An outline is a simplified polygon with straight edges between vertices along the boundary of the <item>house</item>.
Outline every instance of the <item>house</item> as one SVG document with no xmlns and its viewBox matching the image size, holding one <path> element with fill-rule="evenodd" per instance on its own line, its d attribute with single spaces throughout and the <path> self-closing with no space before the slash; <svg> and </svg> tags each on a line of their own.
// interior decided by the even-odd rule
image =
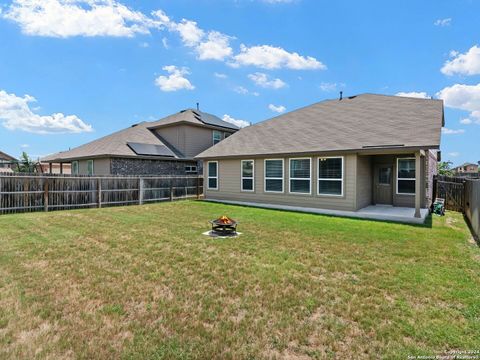
<svg viewBox="0 0 480 360">
<path fill-rule="evenodd" d="M 18 160 L 12 156 L 0 151 L 0 172 L 12 172 L 14 167 L 15 167 Z"/>
<path fill-rule="evenodd" d="M 437 163 L 437 155 L 440 145 L 441 129 L 444 123 L 443 102 L 439 100 L 401 97 L 371 94 L 362 94 L 357 96 L 323 101 L 279 116 L 243 129 L 224 141 L 198 155 L 199 159 L 205 160 L 205 198 L 209 200 L 275 208 L 301 210 L 330 214 L 415 222 L 422 222 L 428 214 L 428 208 L 432 201 L 432 185 Z"/>
<path fill-rule="evenodd" d="M 474 163 L 465 163 L 461 165 L 456 167 L 453 169 L 455 173 L 460 175 L 465 174 L 477 174 L 479 171 L 479 165 Z"/>
<path fill-rule="evenodd" d="M 237 131 L 238 127 L 215 116 L 198 110 L 188 109 L 154 122 L 143 122 L 73 149 L 48 156 L 40 160 L 46 163 L 71 164 L 71 174 L 94 175 L 180 175 L 201 173 L 202 162 L 194 159 L 196 155 L 223 140 Z"/>
</svg>

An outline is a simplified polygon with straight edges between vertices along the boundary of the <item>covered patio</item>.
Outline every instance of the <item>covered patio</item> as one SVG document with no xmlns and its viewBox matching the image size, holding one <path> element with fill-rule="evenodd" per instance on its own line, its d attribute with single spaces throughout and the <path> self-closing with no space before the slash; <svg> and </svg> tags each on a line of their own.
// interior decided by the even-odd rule
<svg viewBox="0 0 480 360">
<path fill-rule="evenodd" d="M 349 211 L 322 209 L 317 208 L 292 206 L 284 205 L 237 201 L 206 199 L 206 201 L 237 205 L 272 209 L 302 212 L 318 214 L 335 216 L 357 218 L 384 221 L 389 221 L 413 224 L 423 224 L 428 216 L 429 214 L 429 210 L 425 208 L 419 208 L 419 216 L 416 216 L 416 209 L 411 207 L 399 207 L 387 205 L 370 205 L 356 211 Z"/>
</svg>

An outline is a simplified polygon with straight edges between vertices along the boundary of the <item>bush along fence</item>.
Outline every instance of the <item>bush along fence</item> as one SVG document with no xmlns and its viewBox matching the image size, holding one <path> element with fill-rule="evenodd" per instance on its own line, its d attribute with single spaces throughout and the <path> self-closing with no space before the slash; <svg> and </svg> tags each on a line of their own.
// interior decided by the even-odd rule
<svg viewBox="0 0 480 360">
<path fill-rule="evenodd" d="M 468 220 L 475 235 L 480 239 L 480 179 L 466 178 L 460 177 L 436 176 L 434 180 L 434 197 L 445 199 L 445 205 L 447 210 L 463 212 Z"/>
<path fill-rule="evenodd" d="M 0 174 L 0 214 L 22 212 L 45 211 L 113 206 L 138 204 L 192 198 L 200 198 L 203 194 L 203 178 L 198 176 L 95 176 L 24 174 Z"/>
</svg>

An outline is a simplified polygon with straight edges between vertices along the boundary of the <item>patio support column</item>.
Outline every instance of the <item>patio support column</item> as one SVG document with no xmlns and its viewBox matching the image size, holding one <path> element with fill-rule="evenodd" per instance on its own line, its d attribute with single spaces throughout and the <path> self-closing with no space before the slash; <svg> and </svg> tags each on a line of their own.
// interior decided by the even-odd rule
<svg viewBox="0 0 480 360">
<path fill-rule="evenodd" d="M 63 163 L 60 163 L 60 174 L 63 174 Z"/>
<path fill-rule="evenodd" d="M 417 218 L 421 217 L 420 209 L 421 203 L 421 156 L 420 151 L 419 151 L 415 153 L 415 215 L 413 215 Z"/>
<path fill-rule="evenodd" d="M 49 166 L 49 174 L 52 174 L 53 170 L 52 172 L 52 164 L 50 161 Z"/>
</svg>

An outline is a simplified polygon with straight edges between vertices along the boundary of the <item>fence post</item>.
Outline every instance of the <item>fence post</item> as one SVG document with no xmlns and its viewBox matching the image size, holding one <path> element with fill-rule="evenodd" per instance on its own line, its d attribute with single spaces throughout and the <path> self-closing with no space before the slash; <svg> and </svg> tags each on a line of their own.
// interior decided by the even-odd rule
<svg viewBox="0 0 480 360">
<path fill-rule="evenodd" d="M 171 177 L 170 182 L 170 201 L 173 201 L 173 180 Z"/>
<path fill-rule="evenodd" d="M 47 177 L 44 182 L 44 211 L 47 212 L 48 212 L 49 202 L 49 178 Z"/>
<path fill-rule="evenodd" d="M 100 208 L 102 207 L 102 187 L 101 178 L 97 178 L 97 207 Z"/>
<path fill-rule="evenodd" d="M 141 176 L 139 179 L 138 189 L 139 187 L 139 192 L 138 197 L 139 201 L 139 205 L 143 205 L 144 201 L 144 180 Z"/>
</svg>

